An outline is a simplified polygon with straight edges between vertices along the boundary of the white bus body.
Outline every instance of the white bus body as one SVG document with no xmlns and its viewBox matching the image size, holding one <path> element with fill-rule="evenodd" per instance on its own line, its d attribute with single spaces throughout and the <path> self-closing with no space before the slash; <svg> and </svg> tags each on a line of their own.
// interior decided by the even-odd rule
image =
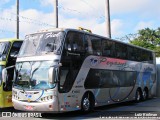
<svg viewBox="0 0 160 120">
<path fill-rule="evenodd" d="M 23 44 L 17 59 L 15 73 L 14 82 L 12 92 L 12 100 L 15 109 L 26 111 L 60 112 L 80 110 L 89 111 L 98 106 L 134 100 L 138 101 L 147 99 L 156 95 L 156 76 L 155 57 L 153 52 L 148 50 L 131 45 L 116 41 L 103 37 L 82 31 L 71 29 L 56 29 L 52 31 L 41 32 L 25 36 L 27 37 Z M 139 54 L 135 53 L 139 51 Z"/>
</svg>

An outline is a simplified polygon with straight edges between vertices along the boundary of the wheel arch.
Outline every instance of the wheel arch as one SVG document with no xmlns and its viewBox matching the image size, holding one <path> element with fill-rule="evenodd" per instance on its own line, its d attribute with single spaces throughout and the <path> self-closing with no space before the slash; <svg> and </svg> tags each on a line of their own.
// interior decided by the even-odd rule
<svg viewBox="0 0 160 120">
<path fill-rule="evenodd" d="M 90 97 L 91 102 L 95 104 L 95 97 L 93 93 L 93 92 L 88 90 L 88 91 L 85 92 L 83 96 L 87 94 L 89 94 L 89 99 Z M 94 104 L 94 106 L 95 106 L 95 105 Z"/>
<path fill-rule="evenodd" d="M 142 95 L 142 88 L 140 87 L 138 87 L 136 91 L 139 90 Z"/>
<path fill-rule="evenodd" d="M 143 100 L 143 92 L 141 87 L 138 87 L 136 90 L 135 95 L 135 99 L 138 99 L 137 98 L 137 91 L 139 91 L 140 95 L 140 99 L 138 101 L 136 100 L 136 102 L 138 102 Z"/>
</svg>

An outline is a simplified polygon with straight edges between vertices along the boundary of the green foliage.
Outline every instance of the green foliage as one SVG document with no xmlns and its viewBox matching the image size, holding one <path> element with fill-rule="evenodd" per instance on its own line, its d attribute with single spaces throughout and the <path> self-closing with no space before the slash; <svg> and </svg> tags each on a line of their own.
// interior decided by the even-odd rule
<svg viewBox="0 0 160 120">
<path fill-rule="evenodd" d="M 131 44 L 146 48 L 154 51 L 158 54 L 155 55 L 158 57 L 160 57 L 160 28 L 156 29 L 158 30 L 154 30 L 147 28 L 143 29 L 138 31 L 138 36 L 131 40 L 128 41 L 131 43 Z"/>
<path fill-rule="evenodd" d="M 156 52 L 156 56 L 159 57 L 160 57 L 160 46 L 158 46 L 153 50 Z"/>
</svg>

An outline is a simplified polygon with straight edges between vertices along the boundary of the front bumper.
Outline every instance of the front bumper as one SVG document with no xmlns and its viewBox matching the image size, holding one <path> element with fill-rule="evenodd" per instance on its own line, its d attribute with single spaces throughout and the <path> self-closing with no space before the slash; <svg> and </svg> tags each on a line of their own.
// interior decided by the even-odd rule
<svg viewBox="0 0 160 120">
<path fill-rule="evenodd" d="M 58 105 L 58 104 L 57 100 L 45 102 L 40 102 L 42 103 L 36 102 L 32 103 L 19 101 L 19 100 L 12 99 L 13 105 L 15 109 L 25 111 L 32 111 L 37 112 L 35 111 L 40 112 L 59 112 Z"/>
</svg>

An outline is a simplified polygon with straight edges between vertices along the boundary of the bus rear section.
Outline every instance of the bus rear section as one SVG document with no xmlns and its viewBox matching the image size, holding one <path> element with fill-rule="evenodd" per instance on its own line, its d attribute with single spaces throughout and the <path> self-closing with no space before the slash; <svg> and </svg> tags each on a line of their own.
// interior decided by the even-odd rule
<svg viewBox="0 0 160 120">
<path fill-rule="evenodd" d="M 5 69 L 7 67 L 15 65 L 16 61 L 16 58 L 22 43 L 22 40 L 14 39 L 1 39 L 0 42 L 0 108 L 11 107 L 12 107 L 12 83 L 14 71 L 14 68 L 8 70 L 7 78 L 8 78 L 5 82 L 3 78 L 2 77 L 2 73 L 3 69 Z"/>
</svg>

